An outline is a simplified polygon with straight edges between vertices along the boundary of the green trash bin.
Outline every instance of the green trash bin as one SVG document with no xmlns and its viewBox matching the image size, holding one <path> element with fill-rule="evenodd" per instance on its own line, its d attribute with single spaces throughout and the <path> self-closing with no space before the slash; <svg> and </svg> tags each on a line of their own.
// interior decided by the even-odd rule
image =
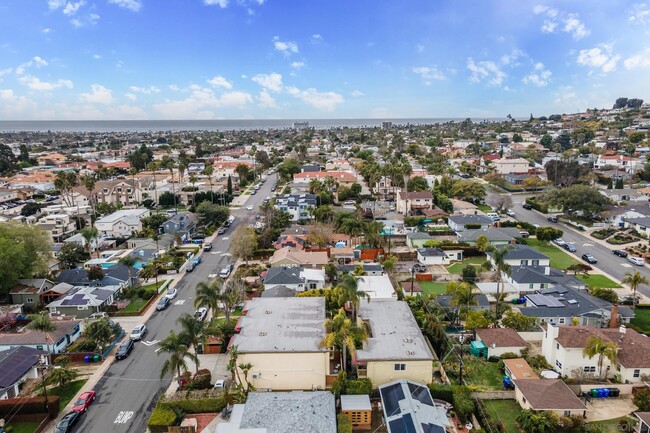
<svg viewBox="0 0 650 433">
<path fill-rule="evenodd" d="M 591 396 L 595 398 L 599 397 L 598 396 L 598 389 L 594 388 L 595 389 L 591 389 Z"/>
<path fill-rule="evenodd" d="M 100 361 L 100 356 L 98 355 L 94 355 L 93 358 L 93 362 L 97 363 L 98 362 Z"/>
</svg>

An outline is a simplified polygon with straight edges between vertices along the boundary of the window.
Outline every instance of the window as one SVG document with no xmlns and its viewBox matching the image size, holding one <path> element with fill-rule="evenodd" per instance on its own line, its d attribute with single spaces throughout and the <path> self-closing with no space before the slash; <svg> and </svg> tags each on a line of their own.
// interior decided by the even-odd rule
<svg viewBox="0 0 650 433">
<path fill-rule="evenodd" d="M 556 348 L 558 351 L 560 347 L 559 343 L 556 343 Z"/>
<path fill-rule="evenodd" d="M 587 366 L 583 369 L 585 373 L 594 373 L 596 371 L 596 367 L 594 366 Z"/>
<path fill-rule="evenodd" d="M 106 193 L 104 194 L 108 193 L 108 188 L 104 188 L 103 191 L 103 193 Z"/>
<path fill-rule="evenodd" d="M 570 417 L 571 415 L 571 411 L 567 410 L 565 411 L 564 412 L 564 416 L 566 417 Z"/>
<path fill-rule="evenodd" d="M 539 260 L 532 260 L 532 265 L 534 266 L 538 266 L 539 264 Z"/>
<path fill-rule="evenodd" d="M 51 307 L 50 309 L 50 313 L 52 314 L 56 314 L 57 310 L 56 311 L 56 307 Z"/>
<path fill-rule="evenodd" d="M 26 298 L 26 303 L 34 303 L 34 299 L 32 298 Z"/>
<path fill-rule="evenodd" d="M 528 260 L 521 260 L 520 265 L 523 266 L 527 266 L 528 264 Z"/>
<path fill-rule="evenodd" d="M 534 283 L 530 283 L 529 285 L 529 289 L 534 289 Z"/>
<path fill-rule="evenodd" d="M 317 284 L 315 283 L 310 283 L 309 286 L 310 290 L 312 290 L 317 289 Z"/>
<path fill-rule="evenodd" d="M 38 345 L 36 346 L 37 350 L 43 350 L 43 345 Z"/>
<path fill-rule="evenodd" d="M 132 189 L 130 188 L 128 188 L 126 189 L 127 193 L 131 193 L 132 191 Z"/>
<path fill-rule="evenodd" d="M 640 369 L 635 369 L 633 372 L 633 377 L 636 378 L 640 377 Z"/>
<path fill-rule="evenodd" d="M 397 371 L 405 371 L 406 369 L 406 364 L 402 363 L 398 363 L 394 364 L 394 370 Z"/>
<path fill-rule="evenodd" d="M 559 324 L 565 324 L 565 318 L 560 318 L 559 320 Z"/>
<path fill-rule="evenodd" d="M 122 187 L 117 187 L 117 192 L 122 192 Z"/>
<path fill-rule="evenodd" d="M 80 311 L 86 310 L 89 308 L 86 306 L 79 306 L 76 308 Z"/>
<path fill-rule="evenodd" d="M 562 369 L 562 365 L 557 359 L 555 363 L 558 368 Z"/>
</svg>

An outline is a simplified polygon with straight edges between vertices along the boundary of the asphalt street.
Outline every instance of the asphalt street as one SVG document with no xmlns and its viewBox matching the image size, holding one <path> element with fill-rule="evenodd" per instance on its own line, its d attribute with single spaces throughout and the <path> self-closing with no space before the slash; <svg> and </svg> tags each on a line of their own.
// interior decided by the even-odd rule
<svg viewBox="0 0 650 433">
<path fill-rule="evenodd" d="M 155 312 L 146 323 L 149 332 L 141 342 L 137 342 L 131 355 L 124 360 L 114 362 L 95 387 L 97 398 L 75 430 L 79 432 L 111 432 L 115 433 L 144 432 L 147 427 L 147 421 L 159 397 L 168 387 L 171 381 L 171 376 L 160 379 L 160 372 L 166 356 L 157 354 L 157 343 L 168 335 L 170 331 L 179 329 L 176 320 L 184 313 L 194 314 L 193 300 L 197 284 L 208 279 L 209 274 L 218 273 L 227 263 L 235 263 L 229 254 L 230 238 L 238 225 L 254 222 L 255 212 L 266 196 L 270 196 L 272 186 L 276 180 L 276 175 L 267 176 L 266 181 L 256 195 L 249 196 L 244 206 L 238 209 L 231 209 L 231 213 L 237 219 L 224 235 L 218 236 L 213 242 L 212 252 L 203 252 L 201 264 L 182 278 L 176 286 L 179 292 L 169 308 L 161 312 Z M 245 209 L 252 205 L 254 210 Z M 124 329 L 128 334 L 131 329 Z"/>
<path fill-rule="evenodd" d="M 613 254 L 612 250 L 624 247 L 618 246 L 607 246 L 600 244 L 587 234 L 576 230 L 564 223 L 552 223 L 547 220 L 547 215 L 542 214 L 534 210 L 526 210 L 522 206 L 526 196 L 522 195 L 511 195 L 513 205 L 511 209 L 515 212 L 517 220 L 527 222 L 531 224 L 537 224 L 541 226 L 552 226 L 562 229 L 564 233 L 562 239 L 568 243 L 574 245 L 577 251 L 573 255 L 579 260 L 585 263 L 581 258 L 583 254 L 588 253 L 595 257 L 598 262 L 589 266 L 599 269 L 603 272 L 620 281 L 626 278 L 625 273 L 630 272 L 638 271 L 650 280 L 650 269 L 646 266 L 636 266 Z M 650 296 L 650 287 L 643 285 L 638 288 L 639 292 L 646 296 Z"/>
</svg>

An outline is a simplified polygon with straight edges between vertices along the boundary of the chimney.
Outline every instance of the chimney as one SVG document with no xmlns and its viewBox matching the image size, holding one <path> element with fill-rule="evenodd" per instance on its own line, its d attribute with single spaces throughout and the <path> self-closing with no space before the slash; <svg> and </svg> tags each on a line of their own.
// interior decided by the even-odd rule
<svg viewBox="0 0 650 433">
<path fill-rule="evenodd" d="M 619 327 L 619 331 L 621 334 L 625 334 L 626 332 L 626 327 L 622 325 Z"/>
<path fill-rule="evenodd" d="M 617 304 L 613 304 L 611 309 L 609 325 L 609 328 L 616 328 L 618 325 L 618 306 Z"/>
</svg>

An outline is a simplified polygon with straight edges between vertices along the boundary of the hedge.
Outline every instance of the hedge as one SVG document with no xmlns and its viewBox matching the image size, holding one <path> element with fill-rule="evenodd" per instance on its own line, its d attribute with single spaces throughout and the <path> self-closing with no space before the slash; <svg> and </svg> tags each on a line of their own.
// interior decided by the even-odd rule
<svg viewBox="0 0 650 433">
<path fill-rule="evenodd" d="M 464 421 L 470 418 L 475 409 L 475 405 L 469 389 L 465 386 L 434 384 L 430 384 L 429 387 L 432 397 L 432 398 L 442 400 L 452 404 L 461 421 Z"/>
<path fill-rule="evenodd" d="M 447 402 L 453 404 L 453 387 L 450 385 L 446 385 L 433 383 L 428 386 L 432 396 L 432 398 L 442 400 Z"/>
<path fill-rule="evenodd" d="M 347 381 L 347 384 L 345 392 L 346 394 L 355 395 L 361 395 L 365 394 L 370 396 L 372 395 L 373 387 L 371 380 L 367 378 L 362 378 L 360 379 Z"/>
<path fill-rule="evenodd" d="M 545 214 L 548 213 L 548 209 L 549 205 L 546 203 L 538 203 L 534 200 L 530 198 L 527 198 L 525 202 L 527 204 L 528 204 L 534 209 Z"/>
<path fill-rule="evenodd" d="M 350 418 L 347 414 L 343 413 L 341 413 L 337 415 L 337 432 L 340 433 L 352 433 L 353 429 L 353 427 Z"/>
<path fill-rule="evenodd" d="M 218 413 L 228 404 L 224 396 L 220 396 L 218 397 L 211 397 L 195 399 L 169 400 L 159 402 L 158 406 L 166 408 L 173 411 L 175 408 L 180 410 L 187 414 L 202 413 Z"/>
<path fill-rule="evenodd" d="M 178 420 L 176 413 L 172 409 L 158 405 L 157 405 L 152 413 L 151 417 L 149 419 L 148 424 L 149 430 L 153 433 L 165 433 L 168 431 L 168 427 L 175 425 Z"/>
</svg>

